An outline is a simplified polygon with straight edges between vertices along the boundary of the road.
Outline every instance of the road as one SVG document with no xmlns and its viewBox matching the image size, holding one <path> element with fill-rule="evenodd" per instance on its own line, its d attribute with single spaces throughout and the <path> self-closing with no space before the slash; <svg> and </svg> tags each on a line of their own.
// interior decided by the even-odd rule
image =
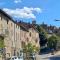
<svg viewBox="0 0 60 60">
<path fill-rule="evenodd" d="M 60 55 L 53 55 L 49 54 L 45 54 L 43 55 L 39 55 L 37 60 L 60 60 Z"/>
<path fill-rule="evenodd" d="M 40 60 L 50 60 L 50 57 L 54 56 L 50 54 L 42 54 L 44 55 L 40 55 Z"/>
</svg>

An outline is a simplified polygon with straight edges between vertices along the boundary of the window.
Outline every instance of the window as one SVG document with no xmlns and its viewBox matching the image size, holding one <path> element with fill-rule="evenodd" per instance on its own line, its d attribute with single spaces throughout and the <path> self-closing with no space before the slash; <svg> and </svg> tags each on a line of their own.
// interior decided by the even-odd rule
<svg viewBox="0 0 60 60">
<path fill-rule="evenodd" d="M 18 40 L 20 40 L 19 37 L 20 37 L 18 32 Z"/>
<path fill-rule="evenodd" d="M 0 21 L 1 19 L 1 13 L 0 15 Z"/>
<path fill-rule="evenodd" d="M 26 37 L 26 33 L 24 33 L 24 39 Z"/>
<path fill-rule="evenodd" d="M 7 23 L 8 25 L 8 21 L 7 19 Z"/>
<path fill-rule="evenodd" d="M 18 28 L 18 30 L 20 26 L 16 25 L 16 28 Z"/>
<path fill-rule="evenodd" d="M 1 29 L 3 27 L 1 23 Z"/>
<path fill-rule="evenodd" d="M 18 28 L 19 30 L 19 25 Z"/>
<path fill-rule="evenodd" d="M 5 32 L 8 36 L 9 32 L 8 29 L 5 29 Z M 11 35 L 12 35 L 12 34 L 11 33 Z"/>
<path fill-rule="evenodd" d="M 35 42 L 37 43 L 38 41 L 36 38 Z"/>
<path fill-rule="evenodd" d="M 17 29 L 17 25 L 16 23 L 16 27 Z"/>
<path fill-rule="evenodd" d="M 2 14 L 1 16 L 1 21 L 2 19 Z"/>
<path fill-rule="evenodd" d="M 12 22 L 11 25 L 12 27 Z"/>
<path fill-rule="evenodd" d="M 16 42 L 17 40 L 17 31 L 16 33 Z"/>
<path fill-rule="evenodd" d="M 29 41 L 28 37 L 27 39 L 27 43 Z"/>
<path fill-rule="evenodd" d="M 12 42 L 12 47 L 13 45 L 13 40 Z"/>
<path fill-rule="evenodd" d="M 22 48 L 26 47 L 25 46 L 25 42 L 24 41 L 20 42 L 22 43 Z"/>
<path fill-rule="evenodd" d="M 13 30 L 11 30 L 11 34 L 13 37 Z"/>
<path fill-rule="evenodd" d="M 30 35 L 31 38 L 31 31 L 29 35 Z"/>
<path fill-rule="evenodd" d="M 3 16 L 2 16 L 4 20 L 6 20 L 7 22 L 8 18 L 4 16 Z"/>
</svg>

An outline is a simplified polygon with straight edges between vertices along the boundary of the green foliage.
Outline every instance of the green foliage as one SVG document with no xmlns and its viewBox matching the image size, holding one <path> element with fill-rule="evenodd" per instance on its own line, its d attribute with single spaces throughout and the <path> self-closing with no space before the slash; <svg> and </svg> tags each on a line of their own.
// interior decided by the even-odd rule
<svg viewBox="0 0 60 60">
<path fill-rule="evenodd" d="M 4 48 L 4 37 L 2 36 L 0 36 L 0 48 Z"/>
<path fill-rule="evenodd" d="M 39 51 L 39 48 L 32 44 L 33 43 L 27 43 L 29 44 L 25 45 L 24 51 L 26 52 L 30 52 L 31 53 Z"/>
<path fill-rule="evenodd" d="M 37 29 L 39 32 L 39 34 L 43 34 L 46 38 L 47 37 L 47 33 L 44 28 L 38 25 L 37 28 Z"/>
<path fill-rule="evenodd" d="M 55 47 L 60 48 L 60 36 L 59 32 L 57 33 L 50 34 L 53 36 L 48 37 L 49 35 L 47 31 L 45 30 L 47 30 L 46 26 L 42 25 L 37 25 L 37 30 L 39 31 L 40 43 L 39 41 L 41 48 L 43 45 L 44 47 L 47 42 L 45 41 L 48 41 L 48 46 L 49 48 L 53 48 L 55 49 L 57 48 Z"/>
<path fill-rule="evenodd" d="M 38 32 L 39 31 L 40 43 L 39 41 L 40 45 L 41 46 L 45 46 L 45 45 L 47 42 L 47 33 L 43 27 L 38 25 L 37 28 Z"/>
<path fill-rule="evenodd" d="M 56 35 L 52 35 L 52 36 L 48 38 L 48 47 L 51 48 L 56 49 L 57 45 L 58 37 Z"/>
</svg>

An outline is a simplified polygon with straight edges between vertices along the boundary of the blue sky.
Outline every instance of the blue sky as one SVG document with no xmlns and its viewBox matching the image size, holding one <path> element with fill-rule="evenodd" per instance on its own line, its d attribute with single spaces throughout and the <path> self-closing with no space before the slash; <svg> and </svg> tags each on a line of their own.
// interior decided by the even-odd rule
<svg viewBox="0 0 60 60">
<path fill-rule="evenodd" d="M 2 9 L 12 16 L 15 16 L 13 17 L 18 18 L 20 21 L 20 19 L 27 22 L 31 22 L 33 18 L 35 20 L 36 20 L 37 23 L 40 24 L 43 22 L 49 25 L 52 24 L 50 25 L 60 26 L 60 22 L 55 22 L 54 19 L 60 19 L 60 0 L 0 0 L 0 8 Z M 9 12 L 10 10 L 11 12 Z M 13 11 L 14 12 L 12 12 L 12 11 Z M 17 13 L 17 11 L 18 11 L 18 12 Z M 19 15 L 19 13 L 20 13 L 20 14 Z M 14 14 L 15 14 L 16 15 L 14 15 Z"/>
</svg>

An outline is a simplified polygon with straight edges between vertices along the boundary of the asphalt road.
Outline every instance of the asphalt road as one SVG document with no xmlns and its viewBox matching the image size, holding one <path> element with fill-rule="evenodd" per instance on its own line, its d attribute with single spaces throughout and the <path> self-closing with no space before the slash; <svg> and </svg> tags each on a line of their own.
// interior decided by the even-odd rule
<svg viewBox="0 0 60 60">
<path fill-rule="evenodd" d="M 43 54 L 45 55 L 40 55 L 40 60 L 60 60 L 60 55 L 56 55 L 56 56 L 49 54 Z"/>
</svg>

